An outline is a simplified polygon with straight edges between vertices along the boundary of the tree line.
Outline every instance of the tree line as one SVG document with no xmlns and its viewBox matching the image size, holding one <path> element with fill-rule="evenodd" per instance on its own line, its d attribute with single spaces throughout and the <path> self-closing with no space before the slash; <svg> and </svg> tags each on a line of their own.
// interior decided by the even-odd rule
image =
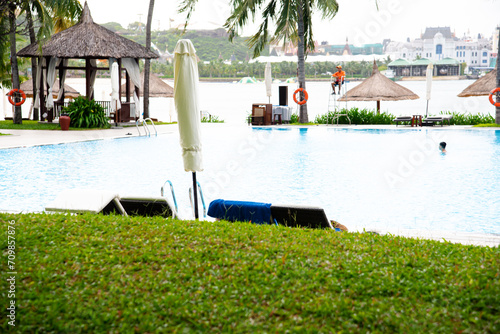
<svg viewBox="0 0 500 334">
<path fill-rule="evenodd" d="M 200 77 L 207 78 L 240 78 L 245 76 L 260 78 L 264 78 L 265 63 L 257 62 L 238 62 L 226 63 L 221 60 L 216 60 L 208 62 L 199 61 L 198 66 Z M 336 71 L 336 66 L 340 64 L 345 72 L 347 77 L 358 78 L 364 78 L 371 75 L 373 66 L 372 62 L 365 61 L 357 62 L 356 61 L 339 63 L 329 62 L 319 62 L 305 63 L 305 76 L 308 78 L 329 78 L 332 73 Z M 273 78 L 277 78 L 282 79 L 297 76 L 297 62 L 278 62 L 271 64 Z M 166 62 L 155 61 L 151 61 L 151 71 L 163 78 L 173 78 L 173 64 Z M 390 57 L 386 60 L 377 62 L 380 70 L 387 69 L 387 65 L 390 61 Z"/>
</svg>

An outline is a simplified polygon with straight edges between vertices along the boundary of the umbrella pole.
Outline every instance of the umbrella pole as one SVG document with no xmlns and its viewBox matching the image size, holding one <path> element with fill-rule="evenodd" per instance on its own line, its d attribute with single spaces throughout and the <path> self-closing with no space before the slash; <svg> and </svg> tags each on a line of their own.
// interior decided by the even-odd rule
<svg viewBox="0 0 500 334">
<path fill-rule="evenodd" d="M 192 172 L 193 177 L 193 181 L 194 199 L 194 204 L 195 218 L 197 221 L 199 217 L 198 208 L 198 202 L 197 185 L 196 176 L 196 172 Z"/>
<path fill-rule="evenodd" d="M 429 100 L 427 100 L 426 115 L 426 119 L 428 116 L 428 110 Z"/>
</svg>

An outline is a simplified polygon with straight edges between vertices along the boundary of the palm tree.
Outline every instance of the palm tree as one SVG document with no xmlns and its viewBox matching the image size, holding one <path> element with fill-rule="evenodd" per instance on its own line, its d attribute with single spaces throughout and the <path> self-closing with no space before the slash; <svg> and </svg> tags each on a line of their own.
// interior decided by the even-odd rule
<svg viewBox="0 0 500 334">
<path fill-rule="evenodd" d="M 144 102 L 144 119 L 149 118 L 149 88 L 150 66 L 150 59 L 146 59 L 144 69 L 144 90 L 143 94 Z M 147 20 L 146 31 L 146 47 L 149 51 L 151 48 L 151 25 L 153 13 L 154 4 L 154 0 L 150 0 Z"/>
<path fill-rule="evenodd" d="M 9 37 L 11 60 L 12 87 L 18 89 L 20 84 L 19 79 L 19 73 L 16 52 L 16 34 L 19 30 L 16 21 L 16 13 L 19 9 L 19 13 L 26 12 L 27 23 L 31 41 L 32 43 L 36 41 L 35 39 L 41 40 L 49 36 L 54 29 L 62 30 L 76 23 L 81 12 L 82 8 L 78 0 L 18 0 L 7 3 L 7 8 L 2 7 L 2 12 L 5 8 L 8 13 L 10 27 L 8 31 Z M 18 124 L 22 123 L 21 107 L 16 107 L 14 112 L 13 123 Z M 33 82 L 36 83 L 36 62 L 32 62 L 32 68 Z M 34 17 L 39 25 L 38 35 L 35 37 L 34 22 Z"/>
<path fill-rule="evenodd" d="M 262 21 L 257 32 L 249 40 L 249 44 L 253 49 L 254 57 L 258 57 L 269 42 L 283 41 L 284 45 L 287 41 L 291 41 L 298 46 L 298 73 L 299 87 L 305 89 L 305 57 L 307 52 L 315 49 L 312 28 L 312 18 L 313 12 L 320 12 L 324 19 L 333 19 L 339 8 L 336 0 L 232 0 L 232 11 L 230 16 L 226 21 L 225 26 L 228 30 L 231 41 L 237 35 L 239 30 L 247 24 L 249 17 L 254 17 L 257 12 L 262 12 Z M 188 21 L 198 0 L 183 0 L 181 5 L 180 12 L 187 12 Z M 308 122 L 307 103 L 300 106 L 299 122 L 304 123 Z M 276 26 L 274 33 L 270 34 L 269 27 L 273 22 Z"/>
</svg>

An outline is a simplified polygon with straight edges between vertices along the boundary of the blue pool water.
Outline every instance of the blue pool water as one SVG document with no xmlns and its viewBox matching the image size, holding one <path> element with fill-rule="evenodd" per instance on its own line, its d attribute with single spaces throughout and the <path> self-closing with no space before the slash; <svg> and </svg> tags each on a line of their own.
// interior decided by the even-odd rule
<svg viewBox="0 0 500 334">
<path fill-rule="evenodd" d="M 500 234 L 500 131 L 423 129 L 387 130 L 344 129 L 321 127 L 307 128 L 256 128 L 213 125 L 203 128 L 203 152 L 205 171 L 197 173 L 207 202 L 217 198 L 320 206 L 324 208 L 329 218 L 337 220 L 351 229 L 378 229 L 382 230 L 417 229 Z M 192 174 L 184 172 L 177 133 L 154 137 L 139 137 L 13 149 L 0 150 L 0 210 L 41 211 L 60 191 L 70 188 L 86 188 L 116 191 L 122 195 L 160 196 L 160 188 L 167 179 L 173 181 L 182 216 L 191 216 L 188 195 Z M 441 154 L 437 148 L 440 141 L 448 142 L 446 155 Z"/>
</svg>

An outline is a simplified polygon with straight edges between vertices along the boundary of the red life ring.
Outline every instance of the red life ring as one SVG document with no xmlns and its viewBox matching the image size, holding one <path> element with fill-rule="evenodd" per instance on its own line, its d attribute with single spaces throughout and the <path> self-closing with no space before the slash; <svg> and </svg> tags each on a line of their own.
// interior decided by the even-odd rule
<svg viewBox="0 0 500 334">
<path fill-rule="evenodd" d="M 13 89 L 6 95 L 8 95 L 8 99 L 11 104 L 15 106 L 19 106 L 23 104 L 26 100 L 26 95 L 22 90 L 18 89 Z M 12 98 L 13 96 L 16 92 L 19 92 L 21 95 L 21 101 L 16 103 L 17 102 L 14 102 Z"/>
<path fill-rule="evenodd" d="M 307 91 L 303 88 L 298 88 L 294 93 L 293 98 L 296 104 L 302 105 L 306 104 L 308 99 L 308 95 Z M 300 101 L 297 100 L 296 95 L 299 92 L 303 92 L 304 94 L 304 100 Z"/>
<path fill-rule="evenodd" d="M 500 99 L 495 103 L 493 99 L 493 95 L 494 95 L 498 92 L 500 92 L 500 87 L 498 87 L 494 89 L 490 92 L 489 99 L 490 103 L 496 107 L 500 107 Z"/>
</svg>

